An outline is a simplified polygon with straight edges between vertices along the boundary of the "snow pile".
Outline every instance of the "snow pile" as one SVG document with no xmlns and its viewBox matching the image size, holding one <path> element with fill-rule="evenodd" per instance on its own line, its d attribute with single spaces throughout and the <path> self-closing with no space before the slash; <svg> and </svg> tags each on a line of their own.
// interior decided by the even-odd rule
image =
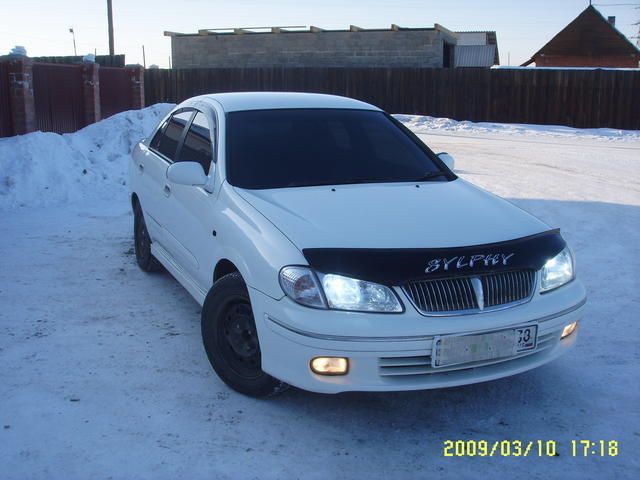
<svg viewBox="0 0 640 480">
<path fill-rule="evenodd" d="M 604 128 L 594 129 L 578 129 L 570 127 L 555 125 L 509 124 L 462 121 L 458 121 L 446 118 L 439 118 L 427 116 L 407 115 L 397 115 L 393 116 L 416 133 L 425 134 L 433 132 L 451 132 L 475 134 L 485 134 L 490 133 L 513 134 L 536 136 L 571 137 L 611 140 L 640 141 L 640 130 L 624 130 Z"/>
<path fill-rule="evenodd" d="M 126 192 L 128 159 L 134 145 L 151 132 L 163 116 L 172 108 L 172 104 L 159 104 L 140 110 L 123 112 L 71 134 L 58 135 L 54 133 L 36 132 L 20 136 L 0 139 L 0 210 L 21 206 L 51 206 L 94 197 L 103 198 Z"/>
</svg>

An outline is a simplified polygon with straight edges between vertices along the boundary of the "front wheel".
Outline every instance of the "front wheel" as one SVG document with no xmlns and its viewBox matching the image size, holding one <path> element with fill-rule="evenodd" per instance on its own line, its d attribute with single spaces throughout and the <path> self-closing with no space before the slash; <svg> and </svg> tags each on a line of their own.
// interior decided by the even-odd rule
<svg viewBox="0 0 640 480">
<path fill-rule="evenodd" d="M 136 203 L 134 210 L 134 245 L 136 260 L 139 267 L 146 272 L 157 272 L 162 270 L 163 268 L 159 261 L 151 254 L 151 240 L 146 225 L 141 207 Z"/>
<path fill-rule="evenodd" d="M 246 285 L 239 273 L 232 273 L 216 281 L 206 297 L 202 312 L 201 322 L 204 347 L 210 362 L 217 375 L 229 386 L 239 392 L 254 397 L 264 397 L 278 394 L 289 386 L 261 370 L 261 351 L 250 301 Z"/>
</svg>

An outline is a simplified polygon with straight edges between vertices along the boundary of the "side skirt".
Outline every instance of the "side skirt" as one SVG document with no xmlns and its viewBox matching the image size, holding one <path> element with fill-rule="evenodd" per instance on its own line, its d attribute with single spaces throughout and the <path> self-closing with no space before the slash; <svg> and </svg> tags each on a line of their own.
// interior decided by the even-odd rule
<svg viewBox="0 0 640 480">
<path fill-rule="evenodd" d="M 156 243 L 151 243 L 151 249 L 152 253 L 172 275 L 189 293 L 197 301 L 199 305 L 203 306 L 207 293 L 207 292 L 201 289 L 193 279 L 177 264 L 173 260 L 169 253 L 161 246 Z"/>
</svg>

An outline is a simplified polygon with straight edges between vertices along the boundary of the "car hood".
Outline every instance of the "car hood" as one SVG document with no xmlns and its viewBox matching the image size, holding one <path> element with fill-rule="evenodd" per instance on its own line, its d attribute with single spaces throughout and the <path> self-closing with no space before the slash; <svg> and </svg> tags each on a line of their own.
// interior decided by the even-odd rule
<svg viewBox="0 0 640 480">
<path fill-rule="evenodd" d="M 512 204 L 461 179 L 449 182 L 426 182 L 418 185 L 403 183 L 367 184 L 251 190 L 234 187 L 237 193 L 274 224 L 300 249 L 316 248 L 441 248 L 479 245 L 515 239 L 549 230 L 546 224 Z"/>
</svg>

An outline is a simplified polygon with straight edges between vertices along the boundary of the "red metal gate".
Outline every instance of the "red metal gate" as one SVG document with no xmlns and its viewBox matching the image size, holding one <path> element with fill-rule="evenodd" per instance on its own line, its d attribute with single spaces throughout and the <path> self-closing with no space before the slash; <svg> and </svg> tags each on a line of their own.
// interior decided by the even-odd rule
<svg viewBox="0 0 640 480">
<path fill-rule="evenodd" d="M 86 126 L 84 115 L 84 104 L 82 70 L 82 66 L 77 65 L 51 64 L 33 63 L 33 84 L 35 104 L 36 122 L 37 130 L 61 133 L 67 133 L 76 131 Z"/>
<path fill-rule="evenodd" d="M 13 135 L 13 130 L 10 99 L 9 82 L 9 65 L 5 62 L 1 62 L 0 65 L 0 137 L 4 137 Z"/>
<path fill-rule="evenodd" d="M 100 93 L 101 116 L 103 119 L 120 112 L 132 109 L 131 80 L 131 72 L 125 68 L 107 67 L 100 67 L 99 71 Z"/>
</svg>

